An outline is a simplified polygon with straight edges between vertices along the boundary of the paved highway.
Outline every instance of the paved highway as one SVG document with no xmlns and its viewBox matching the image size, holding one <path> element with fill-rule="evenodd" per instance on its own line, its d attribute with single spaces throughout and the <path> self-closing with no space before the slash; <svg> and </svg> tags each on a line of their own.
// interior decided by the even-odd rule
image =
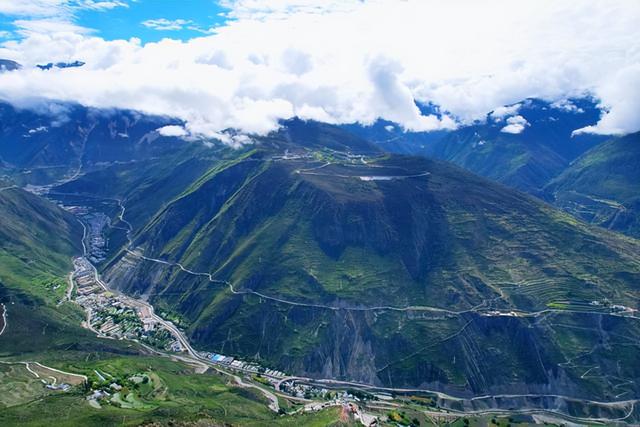
<svg viewBox="0 0 640 427">
<path fill-rule="evenodd" d="M 152 305 L 144 301 L 129 297 L 116 290 L 111 289 L 100 277 L 99 273 L 96 267 L 85 258 L 88 265 L 90 265 L 93 272 L 95 281 L 106 291 L 116 294 L 124 302 L 140 311 L 144 311 L 148 317 L 160 324 L 172 333 L 186 351 L 188 356 L 157 352 L 166 356 L 201 365 L 211 368 L 226 375 L 231 376 L 240 387 L 257 389 L 260 392 L 269 400 L 269 408 L 277 413 L 280 409 L 277 396 L 275 394 L 256 385 L 244 382 L 241 377 L 220 369 L 213 363 L 209 360 L 200 356 L 196 350 L 192 347 L 184 333 L 171 322 L 164 319 L 156 314 Z M 84 255 L 87 256 L 87 249 L 85 243 L 87 232 L 85 224 L 81 221 L 83 229 L 83 238 L 82 243 Z M 90 325 L 89 321 L 86 322 Z"/>
</svg>

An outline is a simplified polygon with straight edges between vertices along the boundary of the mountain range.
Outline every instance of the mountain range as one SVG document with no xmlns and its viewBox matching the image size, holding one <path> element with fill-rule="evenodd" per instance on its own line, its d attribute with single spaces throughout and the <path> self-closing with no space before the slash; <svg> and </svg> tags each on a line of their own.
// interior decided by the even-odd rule
<svg viewBox="0 0 640 427">
<path fill-rule="evenodd" d="M 638 238 L 640 233 L 640 132 L 617 138 L 613 138 L 591 149 L 578 158 L 558 176 L 548 183 L 544 189 L 552 203 L 582 219 Z"/>
<path fill-rule="evenodd" d="M 476 393 L 553 390 L 572 388 L 578 393 L 585 392 L 581 372 L 544 366 L 563 366 L 572 351 L 598 346 L 599 334 L 557 340 L 555 322 L 599 322 L 600 314 L 567 315 L 563 309 L 604 300 L 635 308 L 640 259 L 637 242 L 582 223 L 529 196 L 483 179 L 443 162 L 385 153 L 376 146 L 329 125 L 293 121 L 278 132 L 228 159 L 212 160 L 211 167 L 191 183 L 163 176 L 159 180 L 171 194 L 161 204 L 147 187 L 105 196 L 125 199 L 126 220 L 134 225 L 129 244 L 101 267 L 108 281 L 128 293 L 145 297 L 180 320 L 195 343 L 209 350 L 265 360 L 280 368 L 310 376 L 346 379 L 394 387 L 433 387 L 448 391 L 467 390 Z M 55 190 L 83 194 L 99 175 L 88 174 Z M 516 338 L 545 352 L 541 365 L 510 342 Z M 492 358 L 511 368 L 497 373 L 477 351 L 492 346 Z M 604 350 L 592 353 L 594 363 L 606 365 L 613 355 Z M 624 319 L 616 327 L 635 334 L 635 324 Z M 540 325 L 533 313 L 548 312 L 550 319 Z M 161 205 L 154 213 L 144 208 Z M 445 354 L 457 354 L 456 360 L 446 358 Z M 525 317 L 504 315 L 513 311 Z"/>
<path fill-rule="evenodd" d="M 18 63 L 14 61 L 5 59 L 0 59 L 0 72 L 14 71 L 20 69 L 21 65 Z"/>
<path fill-rule="evenodd" d="M 638 237 L 638 134 L 611 138 L 571 133 L 598 120 L 599 111 L 593 99 L 578 99 L 555 105 L 529 98 L 488 115 L 487 120 L 457 130 L 427 134 L 406 133 L 391 123 L 341 126 L 291 119 L 267 136 L 251 136 L 252 143 L 235 149 L 213 140 L 204 143 L 163 136 L 158 129 L 181 122 L 128 111 L 104 111 L 60 103 L 21 110 L 9 104 L 0 105 L 0 169 L 5 175 L 0 207 L 11 221 L 3 222 L 5 264 L 20 263 L 62 277 L 70 255 L 78 252 L 79 223 L 68 213 L 40 197 L 14 187 L 27 185 L 60 201 L 71 195 L 109 201 L 106 256 L 96 266 L 112 288 L 150 303 L 182 329 L 196 348 L 258 362 L 304 378 L 341 380 L 388 389 L 432 390 L 463 398 L 500 395 L 519 396 L 518 405 L 541 408 L 557 405 L 574 416 L 612 416 L 602 405 L 582 406 L 587 401 L 606 402 L 640 397 L 639 309 L 640 245 Z M 25 283 L 20 291 L 39 295 Z M 491 405 L 505 410 L 508 404 L 495 401 Z M 7 282 L 17 268 L 0 278 Z"/>
<path fill-rule="evenodd" d="M 532 194 L 539 195 L 542 189 L 550 180 L 558 175 L 581 154 L 607 138 L 585 134 L 575 134 L 574 131 L 595 123 L 600 116 L 600 109 L 592 98 L 579 98 L 553 103 L 535 99 L 526 99 L 521 102 L 503 107 L 488 114 L 485 120 L 451 131 L 423 132 L 405 132 L 397 125 L 386 122 L 378 122 L 371 127 L 351 126 L 347 129 L 370 139 L 388 151 L 426 156 L 446 160 L 480 175 Z"/>
</svg>

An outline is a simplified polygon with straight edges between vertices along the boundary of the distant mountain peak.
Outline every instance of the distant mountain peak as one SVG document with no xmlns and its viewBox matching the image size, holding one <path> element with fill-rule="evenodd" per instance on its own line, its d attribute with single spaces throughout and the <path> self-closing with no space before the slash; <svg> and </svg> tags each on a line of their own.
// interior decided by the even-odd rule
<svg viewBox="0 0 640 427">
<path fill-rule="evenodd" d="M 12 60 L 4 59 L 0 59 L 0 72 L 14 71 L 19 69 L 23 67 L 19 64 L 19 63 Z"/>
<path fill-rule="evenodd" d="M 51 62 L 46 64 L 40 64 L 36 66 L 42 70 L 49 70 L 55 67 L 56 68 L 64 69 L 67 68 L 78 68 L 83 66 L 87 63 L 80 61 L 75 60 L 77 61 L 71 62 L 59 62 L 55 63 Z"/>
</svg>

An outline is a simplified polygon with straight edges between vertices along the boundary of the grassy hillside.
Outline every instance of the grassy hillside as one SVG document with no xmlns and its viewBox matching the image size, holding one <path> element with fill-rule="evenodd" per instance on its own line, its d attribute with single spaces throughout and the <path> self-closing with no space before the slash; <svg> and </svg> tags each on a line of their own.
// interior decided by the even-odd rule
<svg viewBox="0 0 640 427">
<path fill-rule="evenodd" d="M 131 208 L 135 210 L 129 215 L 132 220 L 144 222 L 159 210 L 163 203 L 179 194 L 207 171 L 210 167 L 228 154 L 229 149 L 224 147 L 208 148 L 201 144 L 193 144 L 181 149 L 177 149 L 173 152 L 161 157 L 142 160 L 133 164 L 114 164 L 85 174 L 72 181 L 52 187 L 51 194 L 73 194 L 86 195 L 97 199 L 101 198 L 123 200 L 132 199 Z"/>
<path fill-rule="evenodd" d="M 30 399 L 24 394 L 14 393 L 15 404 L 8 407 L 2 406 L 8 396 L 0 396 L 0 422 L 4 426 L 70 426 L 87 425 L 112 426 L 163 425 L 222 425 L 251 426 L 270 425 L 274 426 L 305 425 L 315 426 L 344 425 L 339 423 L 339 411 L 332 409 L 318 413 L 281 417 L 268 410 L 261 394 L 250 390 L 234 387 L 226 378 L 214 373 L 195 374 L 184 365 L 164 359 L 138 356 L 116 357 L 97 358 L 57 361 L 60 368 L 87 375 L 91 381 L 99 382 L 96 371 L 121 379 L 144 375 L 149 380 L 135 388 L 136 399 L 131 399 L 133 408 L 119 408 L 111 405 L 94 408 L 87 401 L 81 388 L 64 393 L 47 393 L 42 391 L 42 385 L 18 365 L 0 364 L 0 377 L 18 387 L 31 391 L 34 397 Z M 11 366 L 14 372 L 10 375 L 5 374 Z"/>
<path fill-rule="evenodd" d="M 80 244 L 82 229 L 78 221 L 71 215 L 45 199 L 16 188 L 9 188 L 0 192 L 0 276 L 0 301 L 6 306 L 8 322 L 7 327 L 0 338 L 0 356 L 27 358 L 34 354 L 62 349 L 81 348 L 106 348 L 79 326 L 84 317 L 84 313 L 77 307 L 69 303 L 58 304 L 63 298 L 68 285 L 67 276 L 72 269 L 71 258 L 81 252 Z"/>
<path fill-rule="evenodd" d="M 607 309 L 590 307 L 592 301 L 610 301 L 636 308 L 639 294 L 640 243 L 588 226 L 536 200 L 443 163 L 401 156 L 372 156 L 365 158 L 299 145 L 296 151 L 286 139 L 279 148 L 272 138 L 261 149 L 235 161 L 222 162 L 159 211 L 143 228 L 136 229 L 133 238 L 139 254 L 178 263 L 195 272 L 210 273 L 215 280 L 125 253 L 105 269 L 110 280 L 129 292 L 147 295 L 159 307 L 181 318 L 199 347 L 266 361 L 271 366 L 314 376 L 345 378 L 391 386 L 428 386 L 456 392 L 520 391 L 560 390 L 582 396 L 613 396 L 611 363 L 619 360 L 626 378 L 640 378 L 638 352 L 618 353 L 598 344 L 602 336 L 637 337 L 640 330 L 632 319 L 610 316 Z M 583 379 L 581 365 L 570 362 L 585 352 L 603 373 Z M 562 325 L 594 325 L 593 331 L 563 330 Z M 490 315 L 491 310 L 524 312 L 527 316 Z M 296 154 L 282 159 L 283 146 Z"/>
<path fill-rule="evenodd" d="M 0 214 L 2 221 L 0 228 L 0 280 L 13 287 L 22 288 L 44 297 L 47 292 L 41 289 L 36 292 L 34 282 L 45 281 L 49 278 L 65 277 L 71 267 L 71 257 L 81 251 L 80 244 L 82 229 L 77 220 L 71 215 L 44 199 L 14 187 L 5 186 L 4 190 L 0 191 Z"/>
<path fill-rule="evenodd" d="M 67 286 L 66 276 L 71 269 L 71 257 L 80 253 L 81 226 L 75 218 L 48 201 L 19 189 L 3 184 L 0 197 L 0 300 L 7 317 L 6 328 L 0 327 L 0 426 L 17 426 L 138 425 L 143 424 L 174 425 L 178 423 L 203 423 L 207 425 L 340 425 L 340 413 L 333 409 L 311 414 L 280 417 L 269 410 L 262 394 L 233 385 L 228 378 L 215 373 L 195 374 L 192 367 L 157 356 L 151 358 L 143 348 L 132 342 L 101 339 L 79 325 L 86 317 L 77 305 L 67 302 L 61 303 Z M 85 387 L 79 385 L 66 392 L 48 390 L 36 376 L 24 366 L 24 362 L 38 362 L 50 367 L 88 376 L 91 382 L 100 382 L 97 370 L 133 387 L 126 402 L 94 408 L 87 400 Z M 150 380 L 140 385 L 130 384 L 130 377 L 143 374 Z"/>
<path fill-rule="evenodd" d="M 205 270 L 243 286 L 274 288 L 278 294 L 329 302 L 336 298 L 371 304 L 382 300 L 397 305 L 417 304 L 462 309 L 475 306 L 506 284 L 525 282 L 543 277 L 561 278 L 567 283 L 550 298 L 566 298 L 571 291 L 604 293 L 632 304 L 623 292 L 631 285 L 611 273 L 621 271 L 636 272 L 639 250 L 637 243 L 589 228 L 533 199 L 478 179 L 460 170 L 425 160 L 393 158 L 362 167 L 331 165 L 310 173 L 297 172 L 319 164 L 302 162 L 243 161 L 222 169 L 197 188 L 173 201 L 138 234 L 136 242 L 147 250 L 148 254 L 162 258 L 183 260 L 197 271 Z M 373 173 L 393 175 L 429 173 L 425 176 L 397 180 L 364 182 L 354 177 Z M 541 308 L 551 301 L 539 296 L 519 303 L 523 308 Z M 470 276 L 489 286 L 481 291 L 475 285 L 460 291 Z M 314 285 L 318 292 L 309 295 L 307 287 Z M 278 281 L 287 279 L 286 287 Z"/>
<path fill-rule="evenodd" d="M 640 238 L 640 132 L 619 138 L 612 139 L 592 149 L 579 158 L 558 177 L 551 182 L 545 189 L 556 205 L 587 221 Z"/>
</svg>

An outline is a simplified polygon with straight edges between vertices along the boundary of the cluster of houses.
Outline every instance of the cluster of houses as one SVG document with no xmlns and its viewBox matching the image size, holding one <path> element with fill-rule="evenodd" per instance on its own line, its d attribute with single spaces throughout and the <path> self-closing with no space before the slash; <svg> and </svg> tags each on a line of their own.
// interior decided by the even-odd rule
<svg viewBox="0 0 640 427">
<path fill-rule="evenodd" d="M 334 397 L 338 400 L 339 396 L 338 392 L 330 394 L 328 390 L 324 388 L 320 389 L 311 385 L 299 383 L 292 379 L 288 381 L 283 381 L 280 385 L 280 391 L 284 392 L 292 396 L 299 398 L 304 398 L 309 399 L 314 398 L 329 399 Z"/>
<path fill-rule="evenodd" d="M 92 267 L 86 258 L 80 256 L 74 260 L 75 271 L 73 278 L 76 284 L 77 295 L 75 301 L 83 307 L 88 314 L 88 326 L 101 336 L 123 339 L 139 340 L 173 352 L 182 352 L 183 348 L 179 341 L 170 333 L 162 334 L 163 328 L 154 320 L 140 312 L 138 308 L 133 307 L 118 296 L 104 289 L 98 282 Z"/>
<path fill-rule="evenodd" d="M 233 369 L 240 371 L 254 373 L 259 373 L 266 376 L 276 378 L 283 378 L 287 376 L 285 373 L 275 370 L 265 368 L 255 363 L 242 361 L 233 357 L 215 353 L 205 353 L 201 355 L 215 363 Z"/>
<path fill-rule="evenodd" d="M 89 224 L 87 240 L 88 240 L 88 248 L 89 252 L 87 256 L 91 262 L 95 264 L 101 262 L 106 259 L 107 241 L 103 234 L 103 228 L 110 223 L 110 219 L 102 212 L 94 212 L 84 215 L 82 218 L 85 222 Z"/>
<path fill-rule="evenodd" d="M 74 260 L 75 269 L 74 278 L 77 293 L 76 302 L 82 306 L 88 314 L 88 320 L 89 326 L 101 335 L 119 338 L 133 338 L 137 336 L 143 325 L 134 311 L 115 296 L 108 292 L 98 283 L 91 265 L 85 258 L 79 257 Z"/>
<path fill-rule="evenodd" d="M 633 315 L 637 310 L 631 307 L 629 307 L 619 304 L 612 304 L 606 297 L 602 301 L 596 300 L 590 301 L 589 305 L 597 307 L 602 307 L 607 308 L 613 313 L 628 314 Z"/>
</svg>

